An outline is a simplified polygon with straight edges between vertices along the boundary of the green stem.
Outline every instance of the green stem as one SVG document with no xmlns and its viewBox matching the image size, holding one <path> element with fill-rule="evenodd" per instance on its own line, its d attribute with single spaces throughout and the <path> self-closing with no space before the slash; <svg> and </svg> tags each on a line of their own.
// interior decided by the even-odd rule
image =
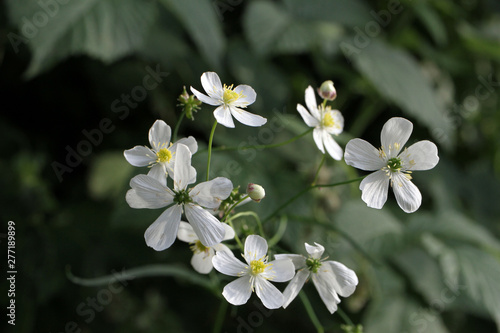
<svg viewBox="0 0 500 333">
<path fill-rule="evenodd" d="M 348 325 L 353 327 L 355 326 L 351 319 L 348 316 L 339 306 L 337 309 L 337 313 L 341 316 L 344 322 Z"/>
<path fill-rule="evenodd" d="M 228 302 L 224 299 L 223 299 L 220 306 L 218 310 L 213 329 L 213 333 L 217 333 L 221 332 L 222 326 L 224 319 L 225 315 L 227 311 Z"/>
<path fill-rule="evenodd" d="M 314 180 L 313 181 L 311 185 L 313 186 L 315 185 L 319 175 L 321 168 L 323 165 L 326 159 L 326 154 L 323 154 L 321 161 L 315 174 Z"/>
<path fill-rule="evenodd" d="M 268 247 L 271 248 L 280 241 L 286 230 L 287 226 L 287 218 L 284 216 L 282 216 L 279 224 L 278 229 L 274 235 L 268 242 Z"/>
<path fill-rule="evenodd" d="M 209 139 L 208 148 L 208 153 L 207 170 L 206 181 L 209 181 L 210 173 L 210 165 L 211 159 L 212 147 L 213 139 L 215 131 L 217 124 L 217 120 L 215 120 L 213 125 L 211 131 Z"/>
<path fill-rule="evenodd" d="M 174 130 L 172 138 L 172 142 L 176 142 L 178 132 L 180 125 L 182 121 L 185 116 L 185 110 L 183 110 L 178 121 L 177 122 L 175 127 Z"/>
<path fill-rule="evenodd" d="M 262 224 L 259 217 L 255 212 L 251 211 L 246 211 L 234 215 L 231 219 L 235 219 L 242 216 L 250 216 L 254 217 L 257 222 L 260 234 L 262 237 L 266 238 L 264 232 L 262 225 Z"/>
<path fill-rule="evenodd" d="M 299 294 L 299 296 L 310 318 L 318 333 L 323 333 L 324 329 L 316 315 L 313 309 L 309 300 L 306 295 L 302 290 Z"/>
<path fill-rule="evenodd" d="M 242 252 L 244 252 L 244 247 L 237 233 L 235 231 L 235 239 Z M 227 223 L 230 225 L 233 230 L 235 229 L 231 219 L 228 219 Z"/>
</svg>

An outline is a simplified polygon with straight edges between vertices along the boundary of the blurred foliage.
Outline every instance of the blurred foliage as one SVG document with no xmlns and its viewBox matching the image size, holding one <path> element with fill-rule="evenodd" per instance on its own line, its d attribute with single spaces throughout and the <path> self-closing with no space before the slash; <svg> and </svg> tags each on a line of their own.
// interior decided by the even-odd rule
<svg viewBox="0 0 500 333">
<path fill-rule="evenodd" d="M 297 103 L 304 104 L 304 89 L 330 79 L 334 81 L 339 95 L 334 105 L 344 113 L 346 127 L 338 141 L 344 146 L 351 137 L 361 137 L 378 146 L 381 127 L 392 116 L 405 116 L 415 124 L 412 140 L 432 139 L 440 147 L 440 164 L 433 170 L 413 176 L 425 199 L 420 210 L 410 216 L 400 211 L 392 197 L 381 211 L 369 210 L 361 200 L 357 185 L 313 191 L 286 210 L 287 230 L 280 245 L 285 251 L 302 252 L 304 242 L 324 244 L 329 257 L 357 271 L 360 282 L 354 295 L 339 304 L 355 323 L 363 324 L 363 332 L 494 332 L 500 329 L 500 121 L 500 4 L 493 0 L 362 1 L 320 0 L 157 0 L 8 0 L 0 4 L 0 95 L 2 103 L 0 119 L 2 232 L 10 219 L 16 223 L 18 280 L 16 286 L 17 318 L 15 332 L 65 332 L 79 328 L 83 332 L 195 332 L 212 326 L 222 300 L 207 287 L 207 281 L 194 285 L 183 277 L 190 270 L 188 246 L 177 243 L 167 251 L 158 253 L 146 247 L 142 234 L 159 212 L 130 209 L 124 199 L 130 177 L 144 171 L 130 167 L 122 157 L 123 150 L 147 142 L 147 129 L 160 117 L 173 127 L 181 114 L 176 102 L 184 85 L 200 88 L 200 73 L 210 70 L 218 72 L 223 82 L 250 84 L 259 96 L 250 110 L 269 118 L 264 128 L 217 128 L 214 144 L 228 146 L 266 144 L 284 141 L 307 130 L 295 109 Z M 231 178 L 235 186 L 255 182 L 265 186 L 267 197 L 258 205 L 251 203 L 244 207 L 265 216 L 311 181 L 321 157 L 310 136 L 278 149 L 214 153 L 212 172 Z M 267 311 L 251 299 L 247 305 L 229 310 L 222 325 L 222 331 L 252 331 L 258 317 L 258 332 L 312 331 L 313 327 L 298 300 L 285 310 Z M 166 270 L 174 274 L 125 281 L 119 293 L 108 284 L 91 287 L 74 284 L 65 273 L 69 266 L 73 275 L 91 278 L 155 264 L 179 265 Z M 202 106 L 194 121 L 184 120 L 178 135 L 197 137 L 201 150 L 205 147 L 212 120 L 210 107 Z M 308 284 L 305 289 L 325 330 L 335 333 L 343 323 L 341 317 L 327 313 L 314 289 Z M 356 170 L 329 159 L 320 174 L 321 182 L 334 182 L 356 177 Z M 206 154 L 200 151 L 192 159 L 202 180 Z M 101 308 L 93 308 L 88 301 L 108 293 L 113 298 Z M 255 226 L 250 218 L 238 222 L 247 232 Z M 270 235 L 279 227 L 276 221 L 263 226 Z M 226 279 L 213 273 L 207 279 Z"/>
</svg>

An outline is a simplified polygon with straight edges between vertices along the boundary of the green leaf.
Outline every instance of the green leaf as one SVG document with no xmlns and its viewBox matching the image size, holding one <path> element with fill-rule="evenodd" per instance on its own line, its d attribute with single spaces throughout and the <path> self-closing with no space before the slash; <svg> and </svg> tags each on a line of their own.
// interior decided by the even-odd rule
<svg viewBox="0 0 500 333">
<path fill-rule="evenodd" d="M 368 39 L 368 44 L 363 48 L 347 44 L 340 45 L 345 53 L 347 49 L 356 67 L 373 85 L 383 97 L 399 106 L 408 115 L 418 120 L 428 127 L 436 140 L 443 145 L 451 147 L 454 141 L 452 130 L 452 125 L 445 116 L 445 111 L 438 103 L 430 81 L 424 75 L 419 65 L 414 58 L 404 51 L 392 47 L 385 43 L 375 40 Z"/>
<path fill-rule="evenodd" d="M 130 177 L 134 167 L 129 164 L 125 159 L 122 152 L 112 152 L 108 153 L 105 153 L 95 158 L 91 167 L 89 174 L 88 186 L 90 195 L 96 199 L 103 199 L 122 194 L 124 187 L 128 185 L 128 181 Z"/>
<path fill-rule="evenodd" d="M 217 16 L 215 9 L 209 0 L 159 0 L 163 5 L 177 16 L 184 26 L 198 47 L 200 51 L 211 65 L 218 66 L 221 64 L 222 56 L 225 46 L 225 39 L 222 30 L 221 24 Z"/>
<path fill-rule="evenodd" d="M 132 53 L 140 47 L 152 23 L 156 17 L 156 4 L 151 1 L 129 0 L 100 0 L 72 1 L 60 5 L 57 1 L 53 7 L 42 7 L 39 2 L 26 0 L 22 1 L 8 0 L 9 15 L 12 22 L 17 25 L 19 31 L 32 51 L 32 59 L 29 68 L 25 74 L 29 79 L 45 71 L 68 56 L 82 54 L 94 57 L 107 63 L 111 62 Z"/>
</svg>

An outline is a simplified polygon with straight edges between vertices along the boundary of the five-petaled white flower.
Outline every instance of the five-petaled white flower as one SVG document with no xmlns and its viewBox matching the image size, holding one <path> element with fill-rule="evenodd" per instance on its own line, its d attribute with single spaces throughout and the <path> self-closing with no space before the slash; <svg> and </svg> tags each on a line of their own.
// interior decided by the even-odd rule
<svg viewBox="0 0 500 333">
<path fill-rule="evenodd" d="M 239 85 L 233 89 L 232 86 L 222 86 L 219 76 L 214 72 L 204 72 L 201 77 L 201 82 L 204 89 L 208 96 L 191 87 L 193 93 L 201 102 L 214 106 L 218 106 L 213 113 L 218 123 L 230 128 L 235 127 L 232 117 L 233 116 L 240 122 L 246 125 L 256 127 L 262 126 L 267 122 L 266 118 L 248 112 L 241 109 L 255 102 L 256 98 L 256 93 L 253 88 L 247 85 Z"/>
<path fill-rule="evenodd" d="M 305 100 L 309 113 L 302 104 L 297 104 L 297 109 L 306 124 L 310 127 L 314 127 L 313 136 L 315 142 L 319 150 L 324 154 L 326 149 L 330 156 L 336 160 L 342 160 L 343 150 L 333 138 L 332 135 L 338 135 L 343 131 L 344 119 L 339 110 L 332 110 L 329 106 L 317 105 L 314 89 L 310 86 L 305 90 Z"/>
<path fill-rule="evenodd" d="M 274 257 L 279 260 L 284 259 L 291 259 L 295 267 L 298 271 L 294 277 L 290 282 L 283 293 L 285 301 L 282 308 L 286 308 L 291 302 L 296 297 L 306 281 L 310 276 L 320 296 L 330 313 L 334 313 L 337 309 L 337 305 L 340 301 L 339 295 L 343 297 L 348 297 L 354 292 L 358 283 L 358 279 L 355 272 L 338 262 L 334 261 L 327 261 L 320 259 L 324 251 L 324 247 L 316 242 L 314 247 L 306 243 L 304 244 L 309 256 L 307 257 L 297 254 L 278 254 Z"/>
<path fill-rule="evenodd" d="M 392 118 L 385 123 L 381 132 L 381 148 L 377 149 L 366 141 L 358 138 L 349 141 L 346 146 L 345 159 L 347 164 L 366 171 L 377 171 L 368 175 L 359 185 L 362 192 L 362 200 L 370 207 L 381 209 L 387 199 L 389 182 L 393 190 L 397 201 L 402 210 L 408 213 L 414 212 L 420 207 L 422 198 L 419 190 L 411 181 L 411 172 L 415 171 L 432 169 L 439 161 L 437 148 L 435 144 L 426 140 L 417 142 L 401 151 L 412 131 L 413 125 L 409 120 L 402 118 Z"/>
<path fill-rule="evenodd" d="M 231 252 L 227 246 L 221 243 L 208 247 L 202 244 L 191 225 L 187 222 L 181 221 L 179 227 L 177 235 L 178 239 L 191 244 L 190 248 L 193 252 L 193 256 L 191 260 L 191 264 L 198 273 L 207 274 L 213 269 L 212 259 L 217 251 L 222 251 Z M 234 230 L 228 224 L 223 224 L 225 231 L 225 235 L 223 240 L 228 240 L 234 238 L 235 234 Z"/>
<path fill-rule="evenodd" d="M 223 290 L 223 295 L 230 304 L 237 305 L 241 305 L 246 303 L 254 290 L 266 308 L 273 309 L 281 307 L 284 301 L 283 294 L 274 286 L 268 281 L 281 282 L 285 282 L 290 280 L 294 275 L 294 266 L 290 259 L 275 260 L 268 263 L 267 256 L 268 245 L 265 239 L 257 235 L 251 235 L 246 238 L 243 256 L 246 262 L 246 264 L 237 259 L 233 254 L 223 251 L 217 252 L 213 259 L 213 265 L 216 270 L 226 275 L 235 276 L 240 277 L 226 285 Z"/>
<path fill-rule="evenodd" d="M 157 120 L 149 130 L 149 141 L 152 148 L 141 146 L 135 146 L 134 148 L 124 151 L 124 155 L 126 159 L 131 165 L 139 167 L 150 166 L 151 168 L 148 175 L 158 180 L 165 186 L 167 173 L 173 178 L 175 157 L 178 144 L 183 144 L 187 146 L 192 154 L 196 153 L 198 148 L 196 140 L 192 136 L 178 140 L 177 142 L 172 144 L 170 141 L 171 137 L 171 129 L 163 120 Z"/>
<path fill-rule="evenodd" d="M 187 185 L 194 183 L 196 178 L 196 171 L 191 165 L 191 153 L 186 145 L 178 144 L 176 160 L 174 166 L 174 190 L 170 189 L 155 179 L 146 175 L 136 175 L 130 182 L 131 189 L 126 193 L 126 200 L 131 208 L 148 208 L 153 209 L 169 206 L 145 232 L 145 238 L 147 245 L 158 251 L 163 250 L 171 246 L 176 237 L 183 209 L 188 220 L 203 245 L 210 247 L 221 242 L 225 235 L 224 225 L 208 211 L 203 208 L 213 209 L 217 208 L 223 200 L 229 196 L 233 188 L 231 181 L 227 178 L 219 177 L 209 181 L 201 183 L 188 190 Z"/>
</svg>

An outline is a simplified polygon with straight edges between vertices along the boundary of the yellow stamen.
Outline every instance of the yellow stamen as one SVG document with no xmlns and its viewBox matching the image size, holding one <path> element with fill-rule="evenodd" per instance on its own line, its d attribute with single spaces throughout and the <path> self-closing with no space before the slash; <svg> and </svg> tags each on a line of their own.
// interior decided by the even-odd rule
<svg viewBox="0 0 500 333">
<path fill-rule="evenodd" d="M 162 163 L 169 162 L 172 157 L 172 153 L 166 148 L 162 148 L 157 152 L 156 157 L 157 155 L 157 162 Z"/>
<path fill-rule="evenodd" d="M 223 96 L 223 103 L 226 104 L 230 104 L 243 97 L 247 97 L 242 94 L 243 93 L 238 93 L 233 90 L 233 85 L 227 86 L 224 83 L 223 91 L 224 89 Z"/>
</svg>

